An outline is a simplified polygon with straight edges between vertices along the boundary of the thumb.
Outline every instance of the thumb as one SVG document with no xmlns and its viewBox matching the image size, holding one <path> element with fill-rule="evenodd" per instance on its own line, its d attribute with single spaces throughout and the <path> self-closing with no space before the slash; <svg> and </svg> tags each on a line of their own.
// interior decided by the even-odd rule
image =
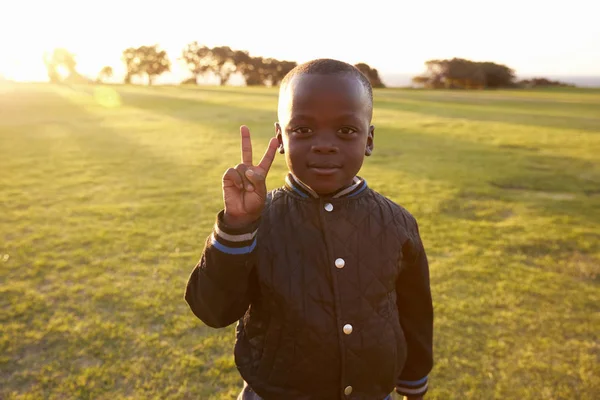
<svg viewBox="0 0 600 400">
<path fill-rule="evenodd" d="M 245 171 L 245 175 L 246 177 L 255 188 L 259 188 L 265 185 L 265 182 L 266 176 L 250 168 Z"/>
</svg>

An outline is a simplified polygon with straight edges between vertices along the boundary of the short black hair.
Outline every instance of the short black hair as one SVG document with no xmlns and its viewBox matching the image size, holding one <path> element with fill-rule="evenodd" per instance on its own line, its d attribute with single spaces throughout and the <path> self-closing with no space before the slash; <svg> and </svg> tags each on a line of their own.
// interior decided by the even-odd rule
<svg viewBox="0 0 600 400">
<path fill-rule="evenodd" d="M 323 75 L 344 74 L 348 74 L 356 77 L 361 83 L 367 91 L 372 109 L 373 101 L 373 93 L 372 86 L 369 80 L 359 69 L 352 65 L 338 60 L 330 59 L 316 59 L 299 65 L 294 68 L 289 72 L 285 76 L 281 82 L 280 89 L 282 91 L 286 89 L 289 83 L 294 77 L 305 74 L 319 74 Z"/>
</svg>

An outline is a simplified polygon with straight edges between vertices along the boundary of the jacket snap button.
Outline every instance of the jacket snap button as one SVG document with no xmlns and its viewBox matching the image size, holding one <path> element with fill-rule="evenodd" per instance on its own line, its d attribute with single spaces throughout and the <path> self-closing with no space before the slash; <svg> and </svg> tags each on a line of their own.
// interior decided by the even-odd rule
<svg viewBox="0 0 600 400">
<path fill-rule="evenodd" d="M 347 335 L 351 334 L 353 330 L 353 328 L 351 324 L 345 324 L 343 328 L 343 332 Z"/>
<path fill-rule="evenodd" d="M 345 262 L 344 259 L 340 258 L 337 258 L 335 261 L 335 266 L 339 269 L 343 268 L 345 266 Z"/>
<path fill-rule="evenodd" d="M 344 394 L 347 396 L 349 396 L 352 392 L 353 389 L 352 386 L 347 386 L 344 390 Z"/>
<path fill-rule="evenodd" d="M 333 205 L 331 203 L 327 203 L 324 206 L 324 208 L 327 212 L 331 212 L 333 209 Z"/>
</svg>

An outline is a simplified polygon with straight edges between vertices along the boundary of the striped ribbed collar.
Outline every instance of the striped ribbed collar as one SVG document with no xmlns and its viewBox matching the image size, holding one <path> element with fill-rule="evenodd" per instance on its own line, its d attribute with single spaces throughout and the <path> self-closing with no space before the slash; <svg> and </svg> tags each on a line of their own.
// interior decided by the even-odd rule
<svg viewBox="0 0 600 400">
<path fill-rule="evenodd" d="M 285 183 L 285 187 L 288 191 L 292 192 L 301 197 L 306 198 L 319 198 L 320 196 L 311 188 L 303 183 L 291 173 L 286 176 Z M 365 180 L 359 177 L 354 177 L 352 184 L 349 185 L 338 190 L 332 194 L 327 196 L 329 198 L 347 198 L 355 196 L 362 192 L 367 188 L 367 184 Z"/>
</svg>

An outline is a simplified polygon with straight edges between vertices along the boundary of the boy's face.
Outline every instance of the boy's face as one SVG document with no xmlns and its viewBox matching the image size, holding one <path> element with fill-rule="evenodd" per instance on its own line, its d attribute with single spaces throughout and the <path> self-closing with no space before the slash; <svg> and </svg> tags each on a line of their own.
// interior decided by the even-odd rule
<svg viewBox="0 0 600 400">
<path fill-rule="evenodd" d="M 289 170 L 304 183 L 320 194 L 328 194 L 350 184 L 360 169 L 365 155 L 370 155 L 373 148 L 374 127 L 371 125 L 372 107 L 367 91 L 358 78 L 348 74 L 329 75 L 303 74 L 292 79 L 285 91 L 280 94 L 279 103 L 279 121 L 276 125 L 277 138 L 286 156 L 286 160 Z"/>
</svg>

